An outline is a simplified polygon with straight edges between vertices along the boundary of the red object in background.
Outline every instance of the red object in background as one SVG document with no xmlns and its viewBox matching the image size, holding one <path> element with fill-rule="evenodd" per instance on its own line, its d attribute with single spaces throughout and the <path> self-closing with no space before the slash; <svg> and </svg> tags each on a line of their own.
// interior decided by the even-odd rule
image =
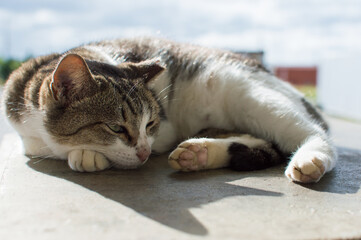
<svg viewBox="0 0 361 240">
<path fill-rule="evenodd" d="M 277 67 L 273 69 L 276 76 L 292 84 L 297 85 L 309 85 L 316 86 L 317 82 L 317 67 Z"/>
</svg>

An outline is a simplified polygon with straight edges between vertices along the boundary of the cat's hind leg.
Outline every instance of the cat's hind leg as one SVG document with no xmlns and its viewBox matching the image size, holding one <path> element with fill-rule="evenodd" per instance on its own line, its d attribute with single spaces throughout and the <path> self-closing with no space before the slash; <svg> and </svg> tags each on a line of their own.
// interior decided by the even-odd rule
<svg viewBox="0 0 361 240">
<path fill-rule="evenodd" d="M 289 179 L 295 182 L 307 183 L 312 182 L 318 182 L 326 172 L 331 171 L 336 164 L 337 154 L 332 142 L 324 128 L 325 124 L 320 124 L 308 117 L 300 109 L 295 115 L 295 110 L 285 112 L 282 108 L 270 111 L 266 109 L 262 112 L 262 116 L 255 117 L 252 119 L 255 123 L 249 123 L 249 127 L 256 124 L 257 128 L 253 128 L 254 134 L 271 140 L 284 152 L 293 154 L 286 169 L 285 174 Z M 278 113 L 283 112 L 284 114 L 281 118 Z"/>
<path fill-rule="evenodd" d="M 263 140 L 255 138 L 249 135 L 243 134 L 222 134 L 211 137 L 191 138 L 181 143 L 169 156 L 169 163 L 172 168 L 182 171 L 195 171 L 207 169 L 213 169 L 225 167 L 231 167 L 232 169 L 245 171 L 263 169 L 280 163 L 285 159 L 275 146 Z"/>
</svg>

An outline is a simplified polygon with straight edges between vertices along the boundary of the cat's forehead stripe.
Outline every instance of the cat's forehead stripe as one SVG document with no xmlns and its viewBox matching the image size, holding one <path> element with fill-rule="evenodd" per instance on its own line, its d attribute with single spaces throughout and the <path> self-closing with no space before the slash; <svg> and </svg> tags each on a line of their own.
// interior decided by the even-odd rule
<svg viewBox="0 0 361 240">
<path fill-rule="evenodd" d="M 106 75 L 107 76 L 102 75 L 97 72 L 95 72 L 97 78 L 101 81 L 107 82 L 111 82 L 112 87 L 117 91 L 122 98 L 122 102 L 120 104 L 130 110 L 131 114 L 136 115 L 143 113 L 144 103 L 149 103 L 149 95 L 145 94 L 142 84 L 140 81 L 125 79 L 117 79 L 117 74 L 116 76 Z M 126 114 L 123 114 L 123 119 L 126 119 Z"/>
<path fill-rule="evenodd" d="M 125 123 L 126 121 L 127 123 L 128 119 L 126 112 L 123 107 L 121 107 L 121 111 L 122 117 Z"/>
<path fill-rule="evenodd" d="M 130 101 L 132 100 L 128 97 L 126 97 L 125 96 L 124 101 L 126 104 L 126 105 L 133 115 L 137 114 L 137 112 L 134 106 L 133 105 L 133 101 Z"/>
</svg>

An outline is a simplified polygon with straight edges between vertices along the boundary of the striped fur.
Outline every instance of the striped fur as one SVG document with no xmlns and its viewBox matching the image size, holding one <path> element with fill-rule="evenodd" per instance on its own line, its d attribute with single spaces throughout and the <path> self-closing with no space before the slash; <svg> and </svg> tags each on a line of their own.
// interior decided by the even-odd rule
<svg viewBox="0 0 361 240">
<path fill-rule="evenodd" d="M 26 154 L 67 159 L 71 169 L 78 171 L 93 171 L 105 169 L 113 165 L 122 168 L 135 168 L 145 163 L 150 153 L 151 145 L 154 152 L 173 151 L 170 156 L 170 166 L 182 170 L 197 170 L 230 166 L 239 170 L 259 169 L 277 164 L 284 160 L 283 155 L 293 153 L 285 174 L 291 180 L 301 182 L 316 182 L 336 165 L 336 152 L 327 134 L 327 125 L 318 111 L 313 107 L 292 87 L 273 76 L 259 63 L 244 56 L 227 51 L 212 49 L 155 38 L 139 38 L 97 42 L 74 48 L 65 53 L 39 57 L 28 61 L 12 74 L 7 82 L 4 95 L 6 113 L 11 123 L 23 138 Z M 218 133 L 211 136 L 195 137 L 203 129 L 212 129 Z"/>
</svg>

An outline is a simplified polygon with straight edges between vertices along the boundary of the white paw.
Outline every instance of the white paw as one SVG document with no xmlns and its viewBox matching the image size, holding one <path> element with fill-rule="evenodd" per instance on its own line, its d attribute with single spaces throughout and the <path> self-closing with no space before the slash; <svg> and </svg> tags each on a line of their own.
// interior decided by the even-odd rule
<svg viewBox="0 0 361 240">
<path fill-rule="evenodd" d="M 312 154 L 308 154 L 305 156 L 300 156 L 296 155 L 291 161 L 286 169 L 285 174 L 290 180 L 303 183 L 318 182 L 325 173 L 326 171 L 326 162 L 321 158 L 323 157 L 312 156 Z"/>
<path fill-rule="evenodd" d="M 205 169 L 207 165 L 208 159 L 208 150 L 206 144 L 201 142 L 198 143 L 196 142 L 185 141 L 178 146 L 169 156 L 169 165 L 174 169 L 184 171 L 195 171 Z"/>
<path fill-rule="evenodd" d="M 305 142 L 296 152 L 292 158 L 285 172 L 285 174 L 290 180 L 303 183 L 318 182 L 325 173 L 329 171 L 335 166 L 336 160 L 336 154 L 335 150 L 332 145 L 329 141 L 316 136 L 308 138 Z"/>
<path fill-rule="evenodd" d="M 35 156 L 37 157 L 46 156 L 50 156 L 53 154 L 52 153 L 49 147 L 44 143 L 42 139 L 33 137 L 24 137 L 22 138 L 25 152 L 25 155 Z"/>
<path fill-rule="evenodd" d="M 105 169 L 109 167 L 109 162 L 103 154 L 94 151 L 86 150 L 72 150 L 68 155 L 68 163 L 71 169 L 75 171 L 84 172 L 89 172 L 100 171 Z"/>
</svg>

